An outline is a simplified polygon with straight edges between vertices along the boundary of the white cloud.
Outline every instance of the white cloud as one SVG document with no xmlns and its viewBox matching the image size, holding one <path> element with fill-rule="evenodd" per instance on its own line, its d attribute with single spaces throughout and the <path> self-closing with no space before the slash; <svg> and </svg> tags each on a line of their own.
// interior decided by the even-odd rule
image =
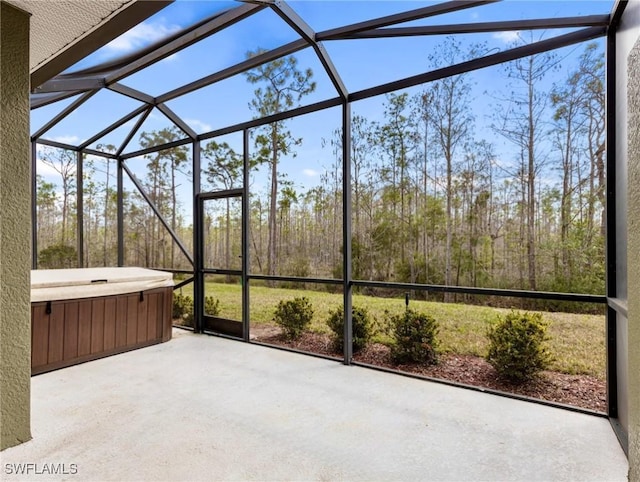
<svg viewBox="0 0 640 482">
<path fill-rule="evenodd" d="M 503 32 L 498 32 L 493 34 L 493 38 L 501 41 L 505 43 L 510 43 L 515 41 L 519 39 L 520 37 L 520 32 L 518 31 L 507 31 Z"/>
<path fill-rule="evenodd" d="M 36 170 L 37 174 L 46 178 L 50 178 L 55 176 L 59 176 L 59 173 L 51 166 L 43 162 L 41 158 L 36 159 Z"/>
<path fill-rule="evenodd" d="M 319 175 L 320 174 L 316 171 L 312 169 L 303 169 L 303 174 L 309 177 L 315 177 Z"/>
<path fill-rule="evenodd" d="M 76 145 L 79 141 L 80 140 L 78 136 L 74 135 L 67 135 L 63 136 L 58 136 L 53 138 L 52 140 L 58 142 L 65 144 L 74 145 Z"/>
<path fill-rule="evenodd" d="M 212 126 L 204 122 L 197 119 L 195 119 L 185 118 L 184 121 L 197 132 L 199 133 L 203 133 L 208 132 L 212 130 Z"/>
<path fill-rule="evenodd" d="M 178 59 L 178 54 L 176 53 L 173 54 L 160 61 L 162 62 L 172 62 Z"/>
<path fill-rule="evenodd" d="M 144 22 L 136 26 L 120 36 L 108 43 L 105 47 L 109 51 L 121 53 L 126 53 L 135 50 L 171 35 L 181 28 L 176 25 L 166 24 L 164 18 L 156 22 Z"/>
</svg>

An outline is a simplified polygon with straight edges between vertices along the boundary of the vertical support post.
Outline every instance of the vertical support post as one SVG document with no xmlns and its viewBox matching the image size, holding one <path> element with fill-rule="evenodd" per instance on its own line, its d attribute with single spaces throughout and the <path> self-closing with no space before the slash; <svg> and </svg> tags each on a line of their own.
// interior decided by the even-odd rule
<svg viewBox="0 0 640 482">
<path fill-rule="evenodd" d="M 117 161 L 117 263 L 119 267 L 124 266 L 124 198 L 123 175 L 123 168 L 122 163 L 124 162 L 122 158 L 118 156 Z"/>
<path fill-rule="evenodd" d="M 607 35 L 606 50 L 606 179 L 606 236 L 605 240 L 606 252 L 606 298 L 617 298 L 617 278 L 616 269 L 617 259 L 616 244 L 617 240 L 616 231 L 616 117 L 616 28 L 609 28 Z M 617 369 L 617 315 L 615 310 L 607 308 L 606 323 L 607 379 L 607 412 L 610 418 L 618 418 Z"/>
<path fill-rule="evenodd" d="M 38 238 L 37 197 L 37 141 L 31 141 L 31 179 L 32 183 L 31 200 L 32 236 L 32 269 L 37 269 L 38 265 Z"/>
<path fill-rule="evenodd" d="M 77 187 L 76 197 L 77 201 L 77 214 L 76 218 L 77 224 L 76 228 L 77 234 L 77 245 L 78 265 L 79 269 L 84 267 L 84 220 L 83 193 L 84 189 L 83 174 L 83 152 L 80 150 L 76 152 L 76 165 Z"/>
<path fill-rule="evenodd" d="M 618 391 L 617 368 L 617 312 L 610 307 L 607 307 L 606 316 L 606 365 L 607 369 L 606 373 L 607 379 L 607 413 L 609 417 L 614 419 L 619 417 L 618 408 Z"/>
<path fill-rule="evenodd" d="M 200 198 L 201 172 L 201 149 L 200 140 L 195 140 L 192 145 L 193 198 L 193 222 L 194 270 L 194 333 L 201 333 L 204 310 L 205 283 L 203 270 L 204 266 L 203 221 L 203 202 Z"/>
<path fill-rule="evenodd" d="M 249 238 L 250 221 L 249 204 L 249 177 L 250 173 L 249 156 L 249 133 L 247 129 L 243 129 L 243 185 L 242 208 L 242 238 L 241 242 L 242 270 L 242 308 L 243 338 L 247 343 L 250 339 L 250 303 L 249 280 L 250 261 Z"/>
<path fill-rule="evenodd" d="M 343 104 L 342 113 L 342 139 L 343 207 L 343 275 L 344 319 L 344 365 L 350 365 L 352 361 L 353 351 L 352 343 L 353 339 L 352 306 L 352 275 L 351 210 L 351 105 L 346 99 Z"/>
</svg>

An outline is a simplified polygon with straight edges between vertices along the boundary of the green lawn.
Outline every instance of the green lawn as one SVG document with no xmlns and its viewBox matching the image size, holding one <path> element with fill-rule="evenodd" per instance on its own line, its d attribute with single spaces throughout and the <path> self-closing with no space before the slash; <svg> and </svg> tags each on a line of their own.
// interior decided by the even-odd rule
<svg viewBox="0 0 640 482">
<path fill-rule="evenodd" d="M 605 360 L 604 315 L 593 315 L 543 312 L 544 318 L 550 322 L 549 333 L 551 337 L 550 347 L 555 360 L 552 366 L 554 370 L 572 374 L 586 374 L 605 379 Z M 421 301 L 411 300 L 410 307 L 415 310 L 425 312 L 435 317 L 440 326 L 439 336 L 441 351 L 484 356 L 487 349 L 486 328 L 498 313 L 504 313 L 509 310 L 482 306 Z M 252 324 L 274 324 L 272 320 L 275 307 L 280 300 L 288 300 L 300 296 L 307 296 L 314 307 L 314 316 L 311 326 L 312 331 L 324 333 L 330 332 L 325 323 L 330 311 L 342 304 L 342 294 L 334 294 L 318 291 L 275 288 L 260 286 L 250 286 L 250 318 Z M 365 307 L 375 320 L 375 340 L 382 342 L 390 342 L 386 312 L 393 314 L 402 312 L 405 308 L 404 299 L 384 298 L 359 295 L 354 295 L 353 300 L 354 305 Z M 206 286 L 206 295 L 220 299 L 220 317 L 241 320 L 241 289 L 239 285 L 208 282 Z M 192 284 L 181 289 L 184 294 L 192 295 Z"/>
</svg>

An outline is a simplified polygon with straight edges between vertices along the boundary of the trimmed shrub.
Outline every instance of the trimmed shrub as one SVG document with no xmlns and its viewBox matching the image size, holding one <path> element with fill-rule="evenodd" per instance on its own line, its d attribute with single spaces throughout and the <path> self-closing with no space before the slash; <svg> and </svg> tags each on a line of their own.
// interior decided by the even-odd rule
<svg viewBox="0 0 640 482">
<path fill-rule="evenodd" d="M 193 326 L 194 312 L 193 314 L 194 309 L 192 297 L 181 293 L 173 293 L 173 307 L 172 316 L 174 320 L 178 320 L 179 323 L 185 326 Z"/>
<path fill-rule="evenodd" d="M 550 339 L 547 333 L 548 323 L 544 321 L 540 313 L 524 313 L 513 311 L 504 316 L 498 316 L 498 322 L 488 328 L 487 335 L 490 342 L 489 351 L 486 359 L 496 370 L 501 377 L 513 383 L 521 383 L 531 380 L 541 371 L 547 368 L 551 362 L 552 358 L 545 343 Z"/>
<path fill-rule="evenodd" d="M 408 309 L 401 315 L 397 315 L 391 316 L 391 322 L 393 329 L 393 335 L 394 343 L 391 348 L 391 355 L 394 362 L 399 364 L 406 363 L 411 363 L 434 364 L 437 362 L 437 342 L 436 338 L 438 331 L 438 324 L 432 316 Z"/>
<path fill-rule="evenodd" d="M 173 310 L 172 315 L 173 319 L 178 321 L 181 325 L 193 327 L 194 325 L 194 305 L 193 298 L 188 295 L 184 295 L 180 293 L 174 293 L 173 300 Z M 220 301 L 210 296 L 205 297 L 204 308 L 205 315 L 216 316 L 220 313 Z"/>
<path fill-rule="evenodd" d="M 361 350 L 366 347 L 370 340 L 372 335 L 372 324 L 370 316 L 366 309 L 353 306 L 352 311 L 353 337 L 353 351 L 356 352 Z M 337 350 L 343 350 L 344 338 L 344 311 L 342 306 L 330 312 L 327 322 L 328 327 L 332 330 L 334 337 L 334 343 Z"/>
<path fill-rule="evenodd" d="M 204 311 L 205 315 L 213 316 L 217 316 L 220 312 L 220 301 L 210 296 L 205 296 Z"/>
<path fill-rule="evenodd" d="M 286 338 L 290 340 L 295 340 L 299 338 L 305 329 L 311 322 L 314 312 L 311 304 L 307 297 L 297 297 L 292 300 L 281 300 L 277 306 L 274 315 L 274 320 L 282 329 Z"/>
</svg>

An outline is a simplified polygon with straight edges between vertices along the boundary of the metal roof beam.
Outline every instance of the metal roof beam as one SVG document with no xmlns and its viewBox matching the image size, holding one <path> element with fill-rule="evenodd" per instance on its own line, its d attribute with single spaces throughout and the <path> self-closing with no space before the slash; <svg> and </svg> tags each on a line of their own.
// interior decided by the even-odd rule
<svg viewBox="0 0 640 482">
<path fill-rule="evenodd" d="M 195 29 L 191 30 L 116 71 L 106 76 L 106 81 L 108 85 L 118 81 L 143 69 L 148 66 L 173 54 L 241 20 L 261 10 L 266 7 L 259 5 L 243 4 L 220 14 Z"/>
<path fill-rule="evenodd" d="M 493 54 L 403 79 L 356 92 L 349 95 L 349 101 L 356 101 L 399 90 L 451 76 L 457 75 L 541 53 L 547 51 L 600 37 L 606 34 L 606 27 L 590 27 L 578 31 Z"/>
<path fill-rule="evenodd" d="M 164 115 L 186 134 L 194 140 L 197 139 L 197 133 L 179 116 L 163 103 L 157 104 L 157 107 Z"/>
<path fill-rule="evenodd" d="M 493 3 L 502 0 L 482 0 L 464 1 L 454 0 L 405 12 L 356 23 L 345 26 L 327 30 L 318 33 L 317 38 L 322 40 L 327 39 L 340 38 L 347 34 L 379 28 L 434 16 L 457 11 Z"/>
<path fill-rule="evenodd" d="M 150 114 L 154 107 L 147 107 L 146 111 L 143 114 L 138 120 L 134 126 L 128 134 L 119 148 L 116 153 L 116 156 L 120 156 L 128 144 Z"/>
<path fill-rule="evenodd" d="M 334 98 L 303 106 L 287 111 L 274 114 L 261 118 L 243 122 L 238 124 L 208 132 L 198 136 L 198 140 L 205 140 L 248 129 L 259 127 L 268 124 L 280 121 L 342 105 L 345 101 L 339 97 Z"/>
<path fill-rule="evenodd" d="M 108 85 L 108 89 L 131 98 L 145 103 L 149 105 L 155 105 L 155 98 L 145 93 L 119 83 L 112 83 L 114 84 Z"/>
<path fill-rule="evenodd" d="M 65 118 L 70 114 L 77 108 L 92 97 L 97 91 L 89 91 L 84 94 L 68 106 L 61 112 L 42 127 L 32 135 L 31 140 L 37 140 L 44 134 Z"/>
<path fill-rule="evenodd" d="M 74 91 L 69 92 L 50 93 L 36 94 L 31 94 L 30 99 L 30 110 L 36 109 L 74 96 L 83 93 L 84 91 Z"/>
<path fill-rule="evenodd" d="M 231 67 L 207 76 L 166 93 L 156 98 L 157 103 L 164 103 L 178 97 L 223 80 L 256 67 L 262 64 L 296 52 L 307 47 L 308 44 L 303 38 L 275 49 L 259 54 Z"/>
<path fill-rule="evenodd" d="M 273 11 L 277 14 L 292 28 L 303 38 L 307 40 L 310 44 L 315 42 L 315 31 L 287 4 L 283 1 L 279 0 L 253 0 L 269 5 Z"/>
<path fill-rule="evenodd" d="M 68 144 L 50 140 L 45 139 L 41 139 L 37 141 L 36 140 L 36 144 L 41 145 L 67 150 L 75 152 L 82 152 L 88 154 L 94 155 L 99 157 L 103 157 L 112 159 L 116 159 L 116 155 L 112 153 L 105 152 L 92 149 L 86 149 L 80 150 L 77 146 L 73 146 Z"/>
<path fill-rule="evenodd" d="M 69 144 L 51 140 L 45 139 L 39 139 L 35 140 L 36 144 L 43 145 L 56 148 L 68 150 L 76 152 L 79 150 L 77 146 L 73 146 Z"/>
<path fill-rule="evenodd" d="M 286 3 L 280 0 L 267 0 L 273 10 L 279 16 L 304 39 L 312 46 L 330 79 L 338 93 L 343 99 L 347 99 L 348 95 L 348 91 L 324 46 L 317 42 L 315 31 Z"/>
<path fill-rule="evenodd" d="M 317 42 L 314 46 L 314 49 L 338 93 L 342 98 L 346 100 L 349 94 L 347 88 L 337 70 L 324 46 L 321 42 Z"/>
<path fill-rule="evenodd" d="M 188 138 L 184 138 L 179 140 L 173 141 L 165 144 L 159 145 L 154 146 L 136 151 L 124 154 L 120 156 L 123 159 L 128 159 L 136 157 L 143 156 L 147 154 L 177 147 L 187 144 L 192 143 L 194 139 Z"/>
<path fill-rule="evenodd" d="M 79 145 L 79 149 L 84 149 L 93 143 L 111 132 L 137 116 L 148 108 L 145 104 L 120 119 L 98 133 L 83 143 Z"/>
<path fill-rule="evenodd" d="M 54 78 L 46 82 L 32 90 L 33 94 L 42 93 L 53 93 L 75 91 L 83 91 L 100 89 L 106 85 L 103 77 L 99 76 L 79 77 L 65 77 Z"/>
<path fill-rule="evenodd" d="M 115 154 L 97 150 L 85 148 L 82 152 L 88 154 L 100 157 L 112 159 L 117 159 L 116 155 Z"/>
<path fill-rule="evenodd" d="M 373 29 L 344 35 L 339 39 L 355 39 L 378 38 L 438 35 L 478 33 L 523 30 L 530 30 L 560 28 L 572 28 L 598 26 L 605 26 L 609 24 L 610 15 L 592 15 L 590 16 L 544 19 L 505 21 L 477 23 L 406 27 Z M 323 37 L 319 33 L 318 38 Z"/>
</svg>

